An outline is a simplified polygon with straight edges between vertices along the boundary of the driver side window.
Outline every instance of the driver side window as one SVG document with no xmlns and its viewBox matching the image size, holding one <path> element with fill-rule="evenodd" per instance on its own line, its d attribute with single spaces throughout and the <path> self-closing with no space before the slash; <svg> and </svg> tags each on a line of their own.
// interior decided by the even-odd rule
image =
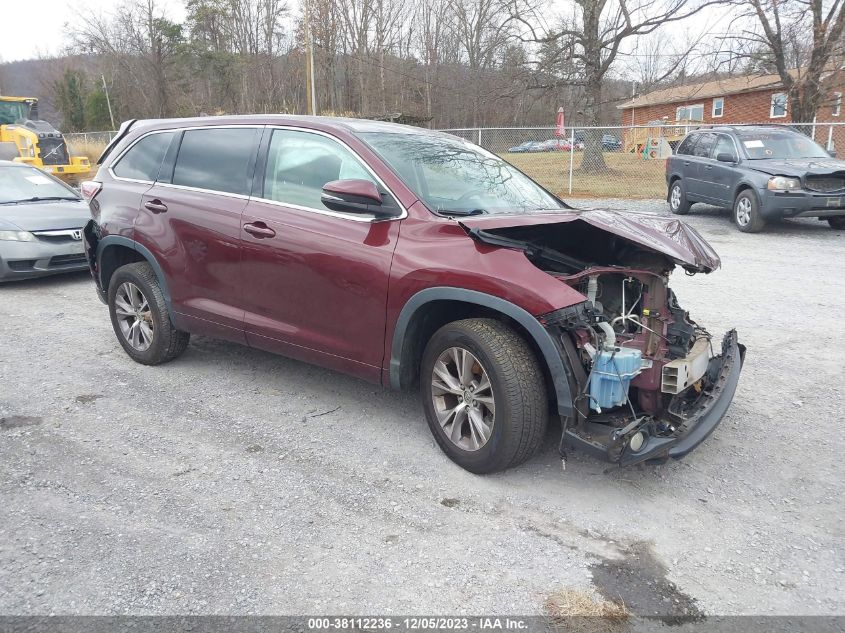
<svg viewBox="0 0 845 633">
<path fill-rule="evenodd" d="M 735 156 L 736 154 L 733 142 L 727 135 L 718 135 L 716 144 L 713 150 L 712 157 L 715 158 L 721 153 L 727 153 Z"/>
<path fill-rule="evenodd" d="M 291 130 L 274 130 L 268 152 L 264 184 L 263 198 L 315 210 L 330 211 L 321 201 L 322 187 L 328 182 L 346 179 L 364 179 L 379 185 L 357 157 L 335 140 L 315 133 Z"/>
</svg>

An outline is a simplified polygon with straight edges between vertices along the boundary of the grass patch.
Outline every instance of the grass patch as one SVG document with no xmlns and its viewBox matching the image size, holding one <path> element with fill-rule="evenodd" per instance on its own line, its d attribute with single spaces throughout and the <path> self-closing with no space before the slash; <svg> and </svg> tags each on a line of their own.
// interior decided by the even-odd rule
<svg viewBox="0 0 845 633">
<path fill-rule="evenodd" d="M 569 588 L 564 588 L 549 595 L 544 606 L 547 614 L 555 625 L 565 632 L 569 630 L 590 633 L 617 633 L 625 630 L 628 619 L 631 615 L 624 604 L 595 597 L 585 591 Z"/>
<path fill-rule="evenodd" d="M 580 171 L 584 151 L 575 151 L 573 159 L 573 185 L 571 195 L 569 189 L 570 152 L 528 153 L 504 153 L 500 155 L 549 190 L 562 197 L 653 199 L 662 199 L 666 197 L 667 191 L 664 160 L 644 160 L 639 154 L 610 152 L 603 153 L 608 171 Z"/>
<path fill-rule="evenodd" d="M 86 143 L 79 141 L 67 142 L 69 154 L 72 156 L 87 156 L 92 165 L 102 153 L 106 147 L 106 143 L 90 142 Z"/>
</svg>

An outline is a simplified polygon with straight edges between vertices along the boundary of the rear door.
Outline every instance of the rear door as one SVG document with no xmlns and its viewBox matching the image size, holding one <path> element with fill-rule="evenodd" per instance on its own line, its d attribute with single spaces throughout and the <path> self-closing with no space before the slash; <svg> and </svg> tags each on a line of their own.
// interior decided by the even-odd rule
<svg viewBox="0 0 845 633">
<path fill-rule="evenodd" d="M 248 344 L 354 374 L 377 383 L 381 374 L 388 280 L 393 251 L 399 234 L 400 221 L 331 211 L 320 202 L 322 186 L 329 181 L 354 178 L 373 181 L 382 193 L 383 205 L 399 205 L 379 178 L 349 147 L 327 134 L 299 129 L 268 128 L 262 143 L 263 181 L 243 214 L 243 257 L 241 282 Z"/>
<path fill-rule="evenodd" d="M 102 228 L 109 234 L 117 234 L 134 240 L 134 229 L 133 222 L 137 216 L 143 194 L 151 188 L 158 177 L 161 166 L 168 150 L 177 135 L 174 131 L 157 131 L 148 134 L 133 142 L 119 155 L 108 169 L 111 180 L 102 189 L 97 198 L 98 204 L 109 209 L 110 213 L 102 218 Z"/>
<path fill-rule="evenodd" d="M 685 171 L 687 182 L 687 196 L 699 200 L 707 200 L 708 190 L 706 183 L 709 176 L 706 169 L 709 162 L 711 152 L 716 140 L 716 135 L 711 132 L 703 132 L 696 134 L 697 138 L 689 156 L 685 157 Z"/>
<path fill-rule="evenodd" d="M 184 130 L 178 143 L 168 155 L 158 180 L 143 196 L 136 226 L 137 240 L 153 252 L 167 275 L 172 303 L 178 322 L 193 332 L 244 342 L 242 295 L 240 280 L 240 249 L 241 217 L 249 196 L 262 126 L 219 126 Z"/>
</svg>

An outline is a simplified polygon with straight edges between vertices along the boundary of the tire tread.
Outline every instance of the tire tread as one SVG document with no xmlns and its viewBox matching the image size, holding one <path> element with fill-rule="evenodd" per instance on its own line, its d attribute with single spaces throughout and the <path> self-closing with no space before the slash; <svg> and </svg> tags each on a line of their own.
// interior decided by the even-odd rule
<svg viewBox="0 0 845 633">
<path fill-rule="evenodd" d="M 523 463 L 535 453 L 544 438 L 548 419 L 548 403 L 543 373 L 534 352 L 525 340 L 509 326 L 494 319 L 484 318 L 474 318 L 451 322 L 432 336 L 433 341 L 444 329 L 457 330 L 475 339 L 490 351 L 499 371 L 505 377 L 500 387 L 505 392 L 511 412 L 510 437 L 505 438 L 506 451 L 487 468 L 474 470 L 474 472 L 493 472 L 513 467 Z M 449 455 L 453 446 L 438 433 L 434 433 L 437 443 Z"/>
</svg>

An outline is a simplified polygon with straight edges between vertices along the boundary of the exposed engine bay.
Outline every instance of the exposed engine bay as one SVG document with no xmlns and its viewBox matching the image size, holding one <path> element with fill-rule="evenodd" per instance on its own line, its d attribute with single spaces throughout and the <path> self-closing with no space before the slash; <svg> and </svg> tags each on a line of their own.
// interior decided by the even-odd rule
<svg viewBox="0 0 845 633">
<path fill-rule="evenodd" d="M 707 436 L 720 420 L 734 391 L 744 353 L 733 330 L 715 348 L 712 335 L 690 318 L 667 283 L 678 263 L 690 274 L 709 271 L 582 222 L 512 227 L 485 231 L 472 229 L 472 236 L 487 243 L 521 249 L 535 266 L 582 294 L 585 301 L 539 317 L 540 322 L 553 333 L 573 375 L 569 376 L 575 415 L 564 421 L 560 455 L 565 458 L 564 445 L 590 451 L 620 465 L 682 456 Z M 716 406 L 726 388 L 728 392 L 720 412 Z"/>
</svg>

